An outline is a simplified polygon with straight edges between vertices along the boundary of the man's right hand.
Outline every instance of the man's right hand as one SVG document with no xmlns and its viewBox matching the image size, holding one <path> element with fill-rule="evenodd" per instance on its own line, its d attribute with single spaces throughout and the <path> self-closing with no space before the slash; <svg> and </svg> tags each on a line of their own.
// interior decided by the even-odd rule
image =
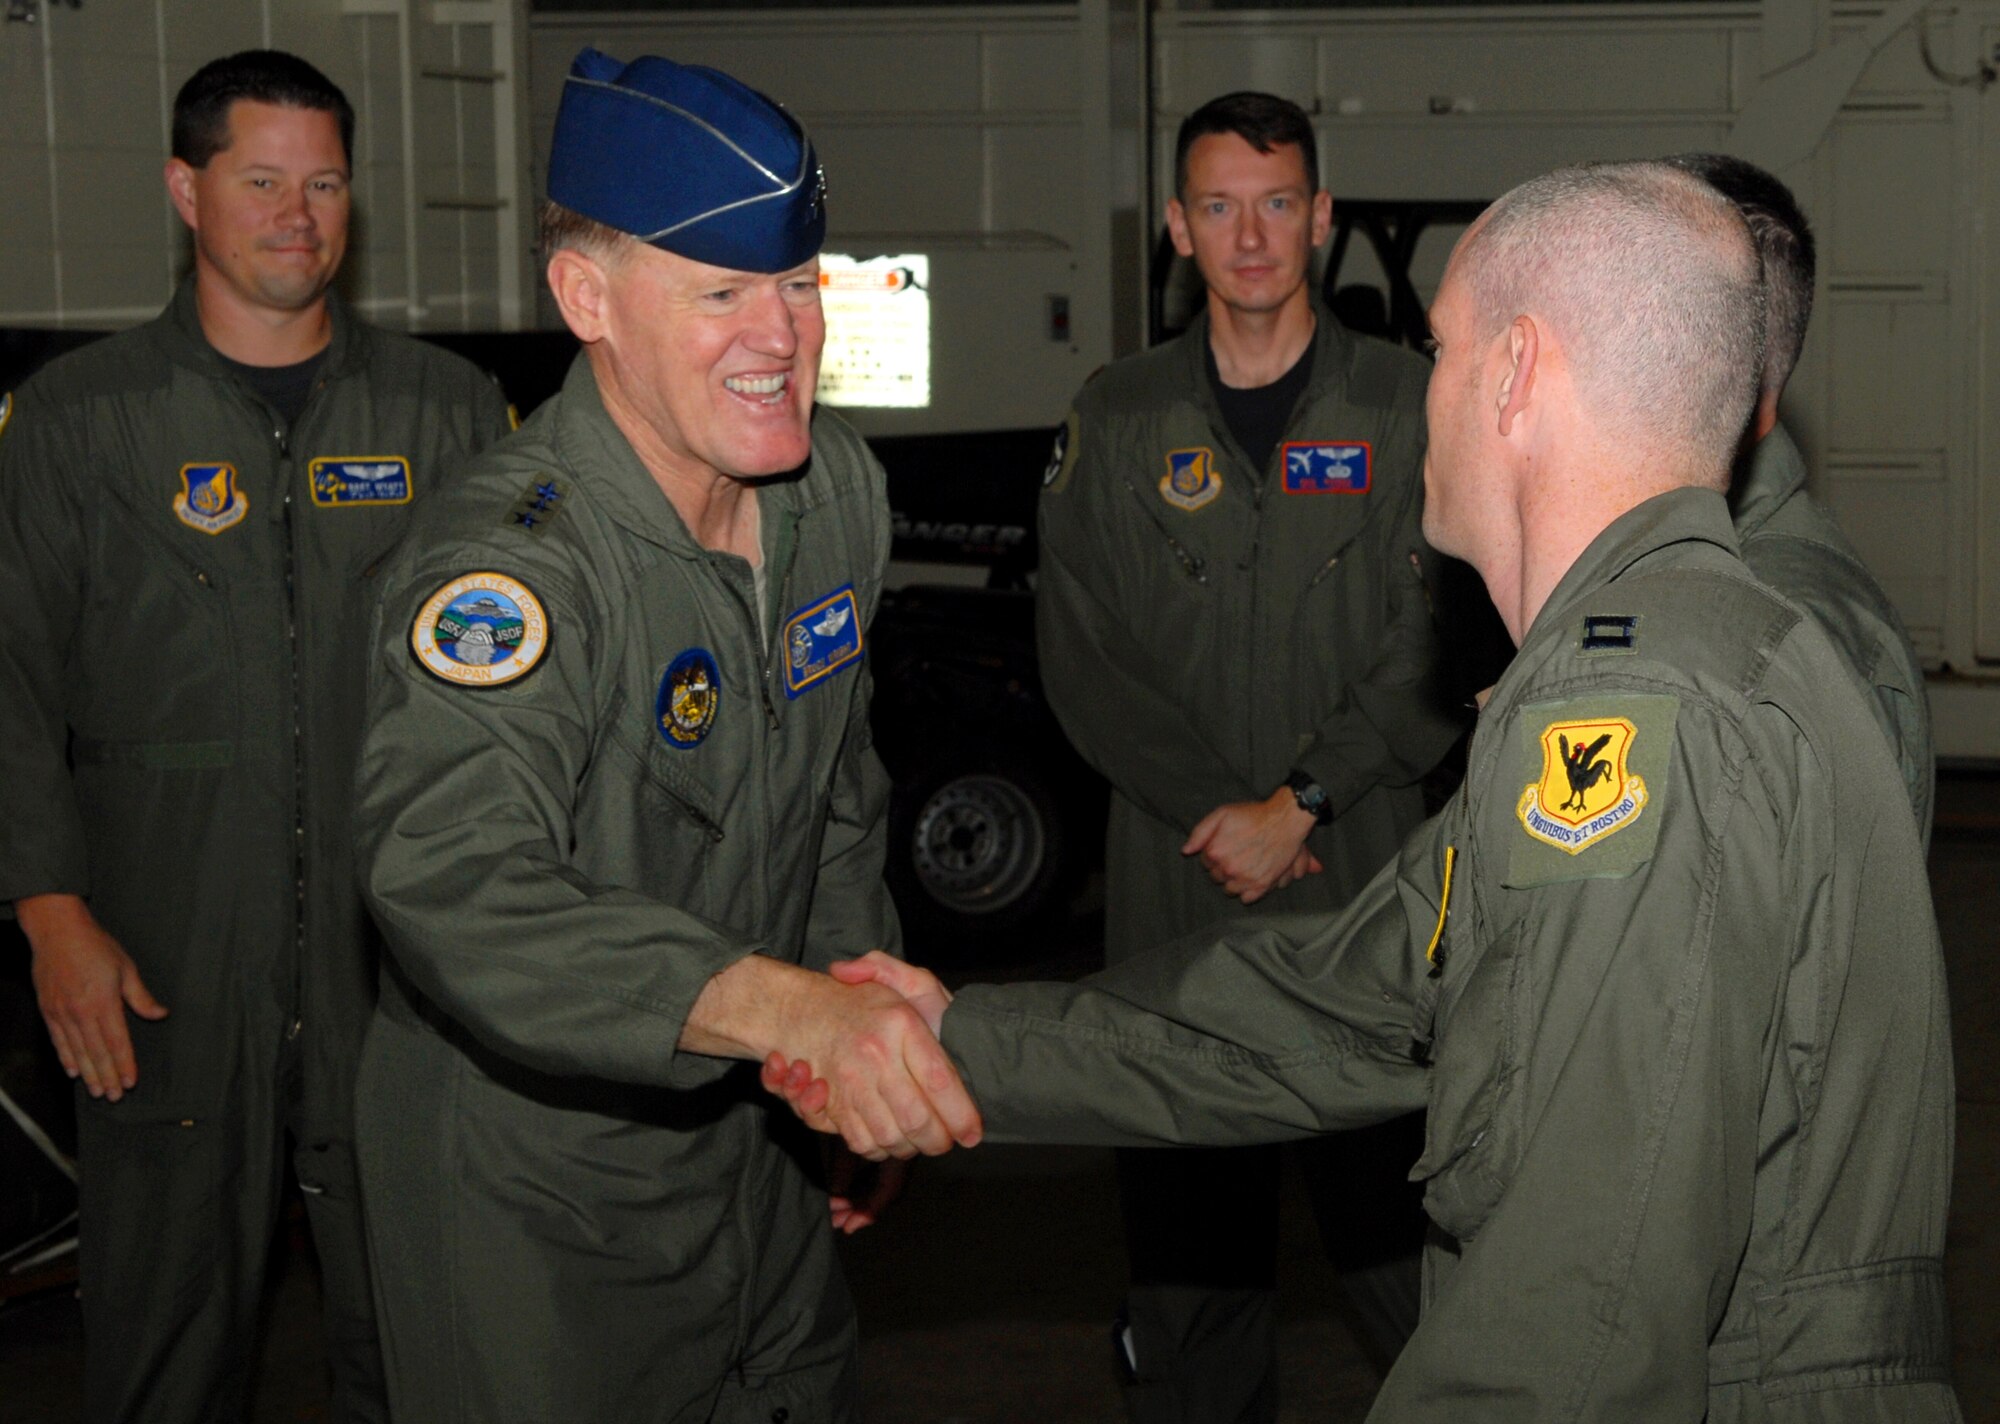
<svg viewBox="0 0 2000 1424">
<path fill-rule="evenodd" d="M 162 1020 L 169 1011 L 152 997 L 129 954 L 99 925 L 80 896 L 48 893 L 15 901 L 16 914 L 32 951 L 32 977 L 42 1015 L 63 1068 L 71 1078 L 81 1077 L 91 1096 L 115 1102 L 136 1085 L 138 1073 L 125 1016 L 126 1008 L 148 1020 Z"/>
<path fill-rule="evenodd" d="M 823 1131 L 838 1131 L 853 1152 L 872 1161 L 944 1153 L 954 1145 L 973 1146 L 981 1136 L 980 1114 L 920 1011 L 887 985 L 862 982 L 845 984 L 817 972 L 752 953 L 711 978 L 690 1009 L 678 1044 L 683 1051 L 749 1059 L 811 1062 L 822 1078 L 823 1110 L 810 1123 Z"/>
<path fill-rule="evenodd" d="M 890 988 L 921 1016 L 933 1037 L 941 1036 L 942 1017 L 953 997 L 938 978 L 930 972 L 878 950 L 854 960 L 833 961 L 828 974 L 843 984 L 858 986 L 873 983 Z M 789 1058 L 781 1052 L 769 1053 L 760 1072 L 764 1089 L 785 1101 L 805 1124 L 820 1132 L 840 1132 L 828 1108 L 834 1092 L 825 1078 L 816 1075 L 809 1057 Z"/>
</svg>

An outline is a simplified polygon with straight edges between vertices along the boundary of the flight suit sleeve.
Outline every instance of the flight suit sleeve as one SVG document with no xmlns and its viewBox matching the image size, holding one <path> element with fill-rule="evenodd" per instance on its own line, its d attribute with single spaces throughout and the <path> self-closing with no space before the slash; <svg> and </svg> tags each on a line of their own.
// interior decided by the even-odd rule
<svg viewBox="0 0 2000 1424">
<path fill-rule="evenodd" d="M 687 1015 L 711 977 L 747 955 L 769 948 L 629 887 L 599 883 L 578 872 L 566 853 L 577 837 L 576 795 L 603 732 L 592 670 L 594 611 L 554 569 L 517 569 L 548 620 L 549 638 L 538 664 L 503 686 L 455 686 L 425 670 L 411 653 L 412 624 L 428 598 L 460 572 L 493 567 L 491 552 L 451 569 L 439 565 L 388 593 L 378 613 L 366 732 L 358 767 L 356 825 L 362 887 L 398 965 L 418 990 L 487 1046 L 542 1072 L 689 1088 L 710 1080 L 728 1064 L 676 1049 Z"/>
<path fill-rule="evenodd" d="M 1440 668 L 1442 653 L 1422 563 L 1427 550 L 1421 535 L 1421 478 L 1405 479 L 1406 500 L 1373 552 L 1384 564 L 1389 610 L 1364 676 L 1349 685 L 1332 715 L 1319 725 L 1294 762 L 1326 791 L 1330 812 L 1336 817 L 1377 786 L 1406 786 L 1420 779 L 1438 763 L 1464 728 L 1462 715 L 1449 708 Z M 1416 460 L 1421 467 L 1422 443 L 1418 442 Z"/>
<path fill-rule="evenodd" d="M 1220 937 L 1211 929 L 1072 984 L 983 985 L 964 988 L 944 1016 L 942 1037 L 983 1114 L 987 1141 L 1122 1145 L 1242 1145 L 1286 1140 L 1380 1121 L 1424 1106 L 1426 1081 L 1418 1037 L 1419 1022 L 1435 992 L 1424 953 L 1440 910 L 1431 865 L 1435 831 L 1428 824 L 1337 917 L 1271 916 L 1236 924 Z"/>
<path fill-rule="evenodd" d="M 1456 1006 L 1440 1026 L 1422 1176 L 1431 1219 L 1459 1244 L 1447 1277 L 1375 1403 L 1378 1414 L 1401 1421 L 1595 1419 L 1698 1420 L 1708 1408 L 1709 1341 L 1721 1322 L 1750 1231 L 1761 1113 L 1773 1055 L 1812 1038 L 1811 1026 L 1778 1021 L 1785 981 L 1812 940 L 1790 909 L 1827 892 L 1794 849 L 1834 814 L 1810 750 L 1782 714 L 1762 708 L 1741 725 L 1682 701 L 1668 770 L 1648 779 L 1644 810 L 1628 825 L 1571 855 L 1533 842 L 1524 826 L 1536 809 L 1505 797 L 1485 810 L 1477 850 L 1485 866 L 1475 883 L 1493 927 L 1468 974 L 1443 990 Z M 1802 996 L 1820 1014 L 1831 986 Z M 1641 743 L 1660 729 L 1639 719 Z"/>
<path fill-rule="evenodd" d="M 1164 693 L 1119 607 L 1103 487 L 1113 476 L 1093 425 L 1081 425 L 1073 413 L 1065 436 L 1075 448 L 1073 467 L 1067 449 L 1041 497 L 1039 511 L 1040 564 L 1035 593 L 1038 658 L 1047 699 L 1076 751 L 1128 799 L 1156 818 L 1186 832 L 1218 805 L 1268 794 L 1254 789 L 1186 718 L 1178 704 Z"/>
<path fill-rule="evenodd" d="M 66 453 L 59 413 L 37 400 L 31 391 L 0 396 L 0 607 L 6 610 L 0 621 L 0 906 L 10 913 L 13 900 L 44 893 L 89 894 L 88 850 L 66 760 L 67 730 L 62 681 L 81 613 L 87 552 L 76 492 L 74 457 Z"/>
</svg>

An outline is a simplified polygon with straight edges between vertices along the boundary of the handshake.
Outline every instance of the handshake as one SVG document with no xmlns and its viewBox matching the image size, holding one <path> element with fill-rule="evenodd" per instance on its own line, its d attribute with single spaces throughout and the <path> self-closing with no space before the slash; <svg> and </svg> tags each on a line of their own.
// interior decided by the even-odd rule
<svg viewBox="0 0 2000 1424">
<path fill-rule="evenodd" d="M 873 1161 L 942 1154 L 955 1146 L 975 1146 L 983 1133 L 980 1114 L 937 1038 L 951 995 L 933 974 L 876 950 L 856 960 L 834 962 L 827 976 L 812 976 L 817 984 L 781 1039 L 786 1049 L 770 1051 L 763 1060 L 762 1083 L 812 1129 L 842 1137 L 852 1152 Z"/>
</svg>

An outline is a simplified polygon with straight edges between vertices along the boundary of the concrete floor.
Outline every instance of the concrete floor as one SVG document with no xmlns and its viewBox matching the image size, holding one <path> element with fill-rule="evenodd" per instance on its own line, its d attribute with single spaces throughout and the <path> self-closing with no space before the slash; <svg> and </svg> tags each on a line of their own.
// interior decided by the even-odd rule
<svg viewBox="0 0 2000 1424">
<path fill-rule="evenodd" d="M 925 1163 L 889 1220 L 845 1244 L 844 1253 L 862 1313 L 864 1378 L 869 1424 L 1106 1424 L 1121 1417 L 1112 1373 L 1108 1321 L 1121 1289 L 1122 1257 L 1108 1153 L 1090 1150 L 994 1148 Z M 1931 872 L 1951 976 L 1958 1075 L 1958 1158 L 1947 1266 L 1959 1391 L 1971 1424 L 2000 1424 L 2000 1201 L 2000 883 L 2000 777 L 1963 774 L 1943 777 Z M 1363 1417 L 1375 1377 L 1343 1322 L 1329 1272 L 1318 1263 L 1315 1234 L 1295 1180 L 1286 1202 L 1281 1270 L 1284 1420 L 1335 1424 Z M 0 1424 L 75 1419 L 83 1363 L 74 1295 L 63 1289 L 0 1308 Z M 327 1418 L 311 1255 L 295 1222 L 286 1231 L 273 1277 L 267 1335 L 253 1418 L 261 1424 Z M 1067 973 L 1088 955 L 1084 921 L 1073 943 L 1006 976 Z"/>
</svg>

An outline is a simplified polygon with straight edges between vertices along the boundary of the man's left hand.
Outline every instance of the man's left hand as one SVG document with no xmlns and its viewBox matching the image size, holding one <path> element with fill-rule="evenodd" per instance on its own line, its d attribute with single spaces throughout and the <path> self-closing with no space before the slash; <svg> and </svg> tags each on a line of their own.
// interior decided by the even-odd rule
<svg viewBox="0 0 2000 1424">
<path fill-rule="evenodd" d="M 835 1230 L 851 1235 L 876 1221 L 900 1196 L 906 1184 L 911 1162 L 892 1158 L 879 1162 L 871 1162 L 857 1155 L 843 1145 L 835 1145 L 829 1169 L 829 1202 L 831 1225 Z"/>
<path fill-rule="evenodd" d="M 1319 873 L 1323 866 L 1304 844 L 1316 821 L 1312 814 L 1300 808 L 1289 787 L 1281 787 L 1264 801 L 1228 803 L 1212 811 L 1197 824 L 1181 851 L 1185 855 L 1199 855 L 1212 880 L 1247 905 L 1307 874 Z"/>
</svg>

